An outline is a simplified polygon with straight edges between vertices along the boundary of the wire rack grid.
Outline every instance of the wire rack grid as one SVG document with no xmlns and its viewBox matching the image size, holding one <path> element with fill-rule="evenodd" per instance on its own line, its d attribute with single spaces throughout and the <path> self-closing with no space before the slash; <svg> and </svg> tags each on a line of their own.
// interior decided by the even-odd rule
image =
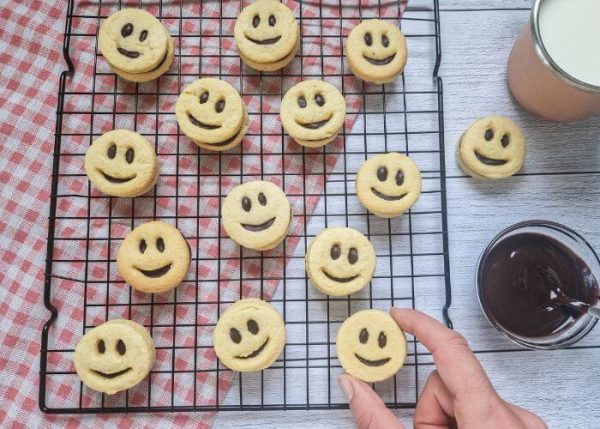
<svg viewBox="0 0 600 429">
<path fill-rule="evenodd" d="M 306 409 L 347 408 L 334 380 L 342 370 L 335 354 L 335 331 L 347 316 L 363 308 L 409 307 L 441 313 L 449 326 L 450 293 L 444 156 L 442 80 L 437 74 L 441 58 L 439 8 L 437 0 L 414 0 L 404 12 L 402 2 L 378 0 L 285 1 L 301 24 L 302 37 L 298 57 L 283 72 L 259 73 L 241 64 L 232 36 L 234 21 L 247 0 L 189 2 L 99 1 L 69 0 L 63 50 L 69 69 L 60 77 L 44 300 L 52 315 L 43 328 L 41 350 L 40 408 L 47 413 L 75 413 Z M 137 386 L 117 395 L 101 395 L 84 387 L 71 364 L 78 338 L 95 325 L 116 317 L 134 319 L 148 328 L 156 343 L 157 361 L 149 377 Z M 177 55 L 170 71 L 153 83 L 133 84 L 116 78 L 97 49 L 97 31 L 104 17 L 125 6 L 143 7 L 161 19 L 174 37 Z M 272 367 L 258 373 L 235 374 L 220 365 L 211 346 L 211 334 L 220 313 L 239 297 L 269 298 L 285 319 L 288 339 L 283 353 Z M 174 292 L 147 296 L 131 290 L 116 273 L 115 253 L 126 233 L 141 222 L 158 218 L 177 225 L 191 245 L 192 262 L 188 278 Z M 241 147 L 225 153 L 200 151 L 177 128 L 173 106 L 182 88 L 199 76 L 217 76 L 238 88 L 248 106 L 251 127 Z M 113 128 L 133 128 L 154 143 L 161 165 L 161 179 L 153 192 L 133 200 L 102 196 L 89 185 L 82 168 L 85 150 L 97 136 Z M 289 235 L 276 250 L 260 253 L 238 248 L 222 231 L 220 221 L 221 200 L 237 183 L 260 178 L 281 184 L 292 203 L 294 219 Z M 353 226 L 367 235 L 376 248 L 378 268 L 370 285 L 359 293 L 343 298 L 326 297 L 314 289 L 304 273 L 303 256 L 308 244 L 323 226 Z M 284 134 L 277 117 L 279 99 L 292 84 L 307 78 L 324 79 L 340 88 L 348 101 L 348 119 L 339 139 L 319 150 L 303 149 Z M 358 166 L 369 156 L 390 151 L 408 153 L 420 166 L 423 176 L 423 194 L 413 209 L 398 219 L 384 220 L 369 214 L 357 201 L 353 183 Z M 364 84 L 352 75 L 343 56 L 343 45 L 350 28 L 364 18 L 381 17 L 400 25 L 408 40 L 410 55 L 406 72 L 391 85 Z M 432 368 L 429 353 L 411 336 L 406 366 L 394 379 L 374 385 L 389 407 L 414 408 L 420 387 Z"/>
</svg>

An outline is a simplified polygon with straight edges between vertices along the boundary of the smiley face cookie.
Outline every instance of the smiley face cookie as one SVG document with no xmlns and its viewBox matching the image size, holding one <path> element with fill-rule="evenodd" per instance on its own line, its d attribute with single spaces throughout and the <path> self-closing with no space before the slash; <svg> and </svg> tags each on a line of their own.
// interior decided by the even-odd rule
<svg viewBox="0 0 600 429">
<path fill-rule="evenodd" d="M 127 283 L 137 290 L 149 293 L 159 293 L 173 289 L 183 281 L 188 271 L 190 262 L 190 249 L 186 240 L 176 228 L 162 221 L 153 221 L 142 224 L 131 231 L 124 239 L 118 251 L 117 258 L 117 270 Z"/>
<path fill-rule="evenodd" d="M 118 75 L 124 79 L 133 82 L 148 82 L 156 79 L 168 71 L 174 59 L 174 54 L 175 50 L 172 38 L 169 35 L 167 53 L 165 57 L 155 68 L 150 71 L 142 73 L 130 73 L 113 67 L 112 70 Z"/>
<path fill-rule="evenodd" d="M 129 320 L 118 319 L 108 321 L 92 329 L 83 336 L 76 347 L 74 355 L 74 364 L 77 374 L 85 385 L 96 391 L 111 394 L 131 388 L 144 379 L 150 371 L 154 362 L 155 354 L 155 348 L 153 340 L 147 330 L 142 325 Z"/>
<path fill-rule="evenodd" d="M 385 20 L 377 19 L 364 20 L 351 30 L 347 40 L 346 49 L 347 61 L 353 73 L 362 80 L 379 84 L 391 82 L 404 70 L 407 58 L 407 45 L 403 34 L 397 26 Z"/>
<path fill-rule="evenodd" d="M 84 166 L 86 174 L 91 182 L 102 192 L 108 195 L 124 197 L 133 197 L 141 195 L 147 192 L 155 185 L 159 175 L 159 163 L 153 147 L 144 137 L 133 131 L 119 129 L 110 131 L 97 138 L 87 150 L 85 156 Z"/>
<path fill-rule="evenodd" d="M 242 60 L 249 66 L 255 69 L 265 71 L 272 71 L 281 69 L 292 61 L 300 44 L 300 30 L 291 10 L 280 2 L 276 0 L 258 0 L 245 7 L 237 18 L 234 29 L 234 36 Z"/>
<path fill-rule="evenodd" d="M 318 234 L 309 246 L 305 259 L 306 272 L 313 285 L 322 292 L 328 295 L 335 296 L 349 295 L 361 289 L 368 284 L 372 277 L 376 266 L 376 257 L 374 249 L 367 237 L 352 228 L 342 227 L 325 228 Z"/>
<path fill-rule="evenodd" d="M 332 85 L 323 81 L 315 80 L 306 80 L 295 85 L 287 91 L 282 100 L 280 110 L 281 121 L 285 131 L 301 145 L 309 147 L 319 147 L 333 141 L 344 125 L 346 110 L 346 103 L 343 95 Z"/>
<path fill-rule="evenodd" d="M 356 182 L 356 193 L 361 203 L 370 211 L 380 217 L 391 218 L 402 214 L 415 204 L 421 192 L 421 177 L 419 169 L 409 157 L 398 153 L 388 153 L 375 156 L 365 161 L 357 173 Z"/>
<path fill-rule="evenodd" d="M 389 314 L 379 310 L 363 310 L 354 314 L 343 322 L 338 331 L 336 339 L 336 348 L 339 361 L 346 372 L 355 377 L 366 382 L 376 382 L 384 380 L 392 376 L 403 366 L 407 352 L 407 347 L 405 335 Z"/>
<path fill-rule="evenodd" d="M 213 342 L 215 351 L 218 357 L 225 366 L 233 370 L 242 372 L 262 370 L 272 365 L 283 350 L 286 336 L 284 322 L 282 318 L 272 305 L 259 299 L 241 299 L 228 308 L 220 317 L 213 333 Z"/>
<path fill-rule="evenodd" d="M 291 205 L 284 192 L 276 185 L 267 181 L 252 181 L 237 186 L 228 194 L 223 203 L 222 210 L 223 227 L 229 236 L 240 245 L 247 248 L 262 251 L 272 249 L 281 243 L 287 234 L 291 221 Z"/>
<path fill-rule="evenodd" d="M 173 43 L 170 35 L 164 25 L 157 19 L 149 13 L 141 9 L 127 8 L 114 13 L 105 20 L 99 30 L 98 43 L 100 50 L 113 70 L 125 79 L 137 82 L 145 82 L 156 78 L 165 72 L 170 66 L 174 57 Z"/>
<path fill-rule="evenodd" d="M 224 81 L 212 78 L 203 78 L 196 81 L 184 88 L 176 103 L 176 118 L 182 131 L 200 147 L 211 150 L 222 151 L 235 147 L 241 142 L 248 128 L 248 117 L 245 105 L 240 95 L 231 85 Z"/>
<path fill-rule="evenodd" d="M 458 144 L 457 159 L 460 166 L 465 172 L 475 178 L 484 179 L 500 179 L 509 177 L 518 172 L 523 165 L 526 151 L 526 140 L 520 128 L 513 121 L 501 116 L 489 116 L 478 120 L 463 134 Z"/>
</svg>

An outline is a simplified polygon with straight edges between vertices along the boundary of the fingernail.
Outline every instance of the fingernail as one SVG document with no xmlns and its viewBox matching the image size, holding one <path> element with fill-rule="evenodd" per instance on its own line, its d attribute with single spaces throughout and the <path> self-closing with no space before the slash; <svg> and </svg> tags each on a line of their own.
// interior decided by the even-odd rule
<svg viewBox="0 0 600 429">
<path fill-rule="evenodd" d="M 341 375 L 342 376 L 339 376 L 337 380 L 339 386 L 347 400 L 349 403 L 352 399 L 354 393 L 352 384 L 345 376 Z"/>
</svg>

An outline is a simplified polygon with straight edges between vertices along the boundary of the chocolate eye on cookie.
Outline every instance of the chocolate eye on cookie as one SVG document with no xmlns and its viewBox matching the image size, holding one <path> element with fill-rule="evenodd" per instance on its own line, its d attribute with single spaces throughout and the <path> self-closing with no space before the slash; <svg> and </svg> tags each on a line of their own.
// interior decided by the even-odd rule
<svg viewBox="0 0 600 429">
<path fill-rule="evenodd" d="M 178 98 L 175 109 L 177 122 L 182 131 L 200 147 L 209 150 L 222 151 L 230 149 L 236 146 L 244 139 L 248 126 L 248 117 L 246 107 L 239 93 L 229 84 L 222 80 L 211 78 L 202 78 L 185 87 L 183 91 Z"/>
<path fill-rule="evenodd" d="M 141 324 L 128 320 L 119 319 L 108 321 L 92 329 L 83 336 L 77 345 L 74 355 L 74 363 L 76 371 L 84 384 L 95 391 L 111 394 L 128 389 L 139 383 L 149 373 L 154 361 L 155 349 L 153 341 L 147 330 Z"/>
<path fill-rule="evenodd" d="M 375 253 L 372 245 L 364 235 L 352 228 L 340 227 L 325 228 L 318 234 L 311 243 L 305 256 L 305 268 L 311 283 L 322 292 L 328 295 L 335 296 L 349 295 L 363 288 L 371 279 L 375 269 L 376 263 Z"/>
<path fill-rule="evenodd" d="M 346 113 L 346 103 L 344 97 L 335 86 L 320 80 L 306 80 L 295 85 L 287 91 L 282 100 L 280 110 L 280 115 L 283 127 L 288 134 L 301 145 L 308 147 L 320 147 L 334 140 L 343 127 Z"/>
<path fill-rule="evenodd" d="M 460 166 L 465 172 L 475 178 L 484 179 L 500 179 L 510 177 L 519 171 L 523 166 L 526 150 L 526 140 L 520 128 L 513 121 L 501 116 L 489 116 L 480 119 L 470 126 L 461 137 L 457 149 L 457 159 Z"/>
<path fill-rule="evenodd" d="M 223 203 L 222 212 L 223 226 L 226 232 L 235 242 L 247 248 L 262 251 L 272 249 L 281 243 L 287 234 L 291 221 L 291 206 L 284 192 L 276 185 L 267 181 L 252 181 L 237 186 L 229 192 Z"/>
<path fill-rule="evenodd" d="M 379 382 L 392 376 L 403 366 L 407 352 L 406 339 L 404 334 L 389 314 L 379 310 L 363 310 L 354 314 L 343 322 L 338 331 L 336 339 L 336 348 L 339 361 L 346 372 L 353 376 L 366 382 Z"/>
<path fill-rule="evenodd" d="M 419 169 L 415 163 L 407 156 L 395 152 L 393 153 L 382 154 L 369 158 L 360 168 L 356 177 L 356 190 L 358 199 L 371 212 L 379 217 L 390 218 L 398 216 L 410 209 L 417 201 L 421 192 L 421 177 Z"/>
<path fill-rule="evenodd" d="M 119 273 L 134 289 L 149 293 L 157 293 L 171 290 L 182 282 L 187 274 L 190 262 L 190 249 L 186 240 L 176 228 L 164 222 L 158 221 L 143 223 L 131 231 L 124 239 L 117 253 L 117 268 Z"/>
<path fill-rule="evenodd" d="M 223 364 L 230 369 L 243 372 L 248 371 L 256 371 L 264 369 L 272 365 L 283 349 L 285 342 L 285 328 L 284 321 L 272 305 L 259 299 L 243 299 L 236 302 L 221 315 L 214 330 L 213 341 L 215 352 Z"/>
<path fill-rule="evenodd" d="M 294 58 L 300 43 L 300 30 L 292 11 L 278 0 L 258 0 L 245 7 L 237 18 L 234 29 L 234 37 L 242 60 L 249 66 L 258 70 L 267 71 L 279 70 L 289 64 Z"/>
<path fill-rule="evenodd" d="M 364 20 L 351 30 L 347 40 L 346 49 L 348 63 L 353 73 L 362 80 L 380 84 L 391 82 L 404 70 L 407 58 L 407 46 L 405 38 L 399 28 L 387 20 L 376 19 Z"/>
</svg>

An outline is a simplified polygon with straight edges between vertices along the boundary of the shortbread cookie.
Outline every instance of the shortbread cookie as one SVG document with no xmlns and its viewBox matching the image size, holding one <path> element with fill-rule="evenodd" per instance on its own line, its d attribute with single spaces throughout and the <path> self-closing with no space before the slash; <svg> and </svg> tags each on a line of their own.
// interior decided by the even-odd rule
<svg viewBox="0 0 600 429">
<path fill-rule="evenodd" d="M 223 227 L 228 235 L 241 246 L 251 249 L 262 251 L 272 249 L 281 243 L 286 235 L 292 219 L 290 202 L 284 192 L 276 185 L 267 181 L 252 181 L 237 186 L 228 194 L 223 203 L 222 210 Z"/>
<path fill-rule="evenodd" d="M 213 333 L 213 342 L 215 351 L 218 357 L 225 366 L 233 370 L 242 372 L 263 370 L 273 364 L 284 348 L 286 335 L 284 321 L 280 315 L 273 306 L 266 302 L 258 299 L 242 299 L 230 306 L 220 317 Z"/>
<path fill-rule="evenodd" d="M 123 197 L 133 197 L 141 195 L 149 191 L 155 184 L 159 175 L 159 163 L 153 147 L 144 137 L 133 131 L 119 129 L 107 132 L 95 140 L 86 152 L 84 164 L 85 172 L 92 184 L 105 194 Z"/>
<path fill-rule="evenodd" d="M 98 43 L 100 50 L 113 70 L 126 79 L 140 82 L 150 80 L 159 76 L 169 68 L 173 60 L 173 45 L 171 37 L 166 28 L 161 22 L 149 13 L 141 9 L 127 8 L 114 13 L 105 20 L 99 31 Z"/>
<path fill-rule="evenodd" d="M 346 49 L 347 61 L 353 73 L 362 80 L 379 84 L 391 82 L 404 70 L 407 58 L 407 46 L 406 41 L 400 29 L 389 21 L 378 19 L 372 19 L 363 21 L 351 30 L 347 40 Z"/>
<path fill-rule="evenodd" d="M 172 64 L 174 59 L 174 46 L 172 38 L 169 35 L 167 54 L 163 59 L 153 70 L 142 73 L 129 73 L 116 68 L 111 68 L 115 73 L 124 79 L 133 82 L 148 82 L 156 79 L 168 71 Z"/>
<path fill-rule="evenodd" d="M 238 145 L 245 135 L 248 124 L 248 118 L 245 105 L 240 95 L 231 85 L 224 81 L 212 78 L 205 78 L 197 80 L 184 88 L 176 103 L 176 118 L 181 129 L 188 137 L 201 147 L 212 150 L 226 150 Z"/>
<path fill-rule="evenodd" d="M 291 10 L 280 2 L 276 0 L 258 0 L 245 7 L 237 18 L 234 29 L 234 37 L 242 60 L 251 67 L 263 71 L 274 71 L 284 67 L 292 61 L 299 46 L 300 38 L 300 29 Z"/>
<path fill-rule="evenodd" d="M 368 238 L 354 229 L 345 227 L 331 227 L 323 230 L 316 236 L 309 246 L 305 259 L 305 267 L 309 278 L 315 287 L 327 295 L 338 296 L 348 295 L 358 291 L 368 284 L 372 278 L 376 264 L 376 257 L 374 249 Z"/>
<path fill-rule="evenodd" d="M 356 191 L 358 199 L 368 210 L 380 217 L 391 218 L 400 215 L 412 207 L 419 198 L 421 190 L 421 177 L 419 169 L 415 163 L 407 156 L 395 152 L 377 155 L 365 161 L 359 170 L 356 177 Z"/>
<path fill-rule="evenodd" d="M 323 81 L 315 80 L 306 80 L 295 85 L 287 91 L 282 100 L 280 110 L 281 121 L 285 131 L 301 145 L 309 147 L 320 147 L 334 140 L 343 127 L 346 113 L 346 103 L 343 95 L 332 85 Z"/>
<path fill-rule="evenodd" d="M 124 239 L 118 251 L 117 258 L 117 270 L 127 283 L 137 290 L 149 293 L 159 293 L 173 289 L 183 281 L 188 271 L 190 263 L 190 249 L 188 243 L 178 229 L 162 221 L 153 221 L 142 224 L 131 231 Z"/>
<path fill-rule="evenodd" d="M 407 353 L 406 337 L 403 332 L 388 313 L 378 310 L 363 310 L 354 314 L 343 322 L 338 331 L 336 339 L 336 347 L 338 358 L 344 370 L 350 375 L 366 382 L 376 382 L 384 380 L 394 375 L 403 366 Z"/>
<path fill-rule="evenodd" d="M 475 178 L 482 179 L 499 179 L 506 178 L 515 174 L 523 167 L 526 150 L 526 140 L 520 128 L 513 121 L 501 116 L 489 116 L 480 119 L 470 126 L 462 136 L 459 142 L 457 152 L 457 159 L 460 166 L 465 172 Z"/>
<path fill-rule="evenodd" d="M 144 379 L 149 373 L 153 365 L 155 356 L 155 348 L 153 340 L 147 330 L 142 325 L 129 320 L 118 319 L 108 321 L 92 329 L 83 336 L 76 347 L 74 355 L 74 364 L 76 372 L 84 384 L 95 391 L 112 394 L 131 388 Z"/>
</svg>

